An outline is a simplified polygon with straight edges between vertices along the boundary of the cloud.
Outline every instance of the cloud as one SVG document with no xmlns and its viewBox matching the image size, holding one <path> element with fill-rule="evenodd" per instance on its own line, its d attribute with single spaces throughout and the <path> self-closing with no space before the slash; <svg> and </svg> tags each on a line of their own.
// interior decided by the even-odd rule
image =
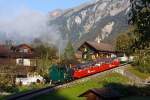
<svg viewBox="0 0 150 100">
<path fill-rule="evenodd" d="M 0 31 L 0 36 L 4 36 L 4 35 L 1 35 L 1 34 L 5 34 L 5 39 L 10 39 L 18 42 L 29 42 L 33 40 L 35 38 L 40 38 L 42 41 L 47 42 L 51 44 L 53 44 L 59 47 L 65 47 L 61 45 L 63 45 L 66 44 L 66 40 L 65 42 L 61 37 L 61 32 L 59 30 L 59 26 L 49 25 L 51 18 L 47 15 L 49 14 L 44 14 L 38 11 L 35 11 L 30 9 L 24 8 L 25 9 L 21 9 L 17 15 L 12 17 L 6 18 L 1 18 L 0 16 Z M 3 37 L 0 37 L 1 39 Z M 59 43 L 60 45 L 58 45 Z"/>
</svg>

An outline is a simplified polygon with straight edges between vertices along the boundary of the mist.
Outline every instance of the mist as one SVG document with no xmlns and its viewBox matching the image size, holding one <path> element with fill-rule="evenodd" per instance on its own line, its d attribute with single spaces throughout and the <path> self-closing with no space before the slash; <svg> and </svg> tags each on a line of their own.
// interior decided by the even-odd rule
<svg viewBox="0 0 150 100">
<path fill-rule="evenodd" d="M 48 14 L 45 14 L 38 11 L 36 11 L 29 9 L 25 9 L 21 10 L 14 16 L 15 15 L 11 16 L 12 15 L 5 17 L 0 17 L 0 37 L 2 41 L 0 42 L 4 42 L 6 40 L 11 40 L 18 43 L 29 43 L 35 39 L 35 38 L 39 38 L 40 39 L 44 42 L 46 42 L 50 44 L 52 44 L 58 47 L 63 49 L 65 45 L 67 42 L 67 40 L 63 40 L 61 34 L 61 32 L 59 30 L 59 26 L 50 25 L 50 20 L 52 20 Z"/>
</svg>

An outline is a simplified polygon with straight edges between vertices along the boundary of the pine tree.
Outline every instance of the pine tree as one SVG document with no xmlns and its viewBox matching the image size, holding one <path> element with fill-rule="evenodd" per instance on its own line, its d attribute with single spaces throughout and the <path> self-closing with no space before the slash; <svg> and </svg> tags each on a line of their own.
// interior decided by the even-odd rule
<svg viewBox="0 0 150 100">
<path fill-rule="evenodd" d="M 73 47 L 71 41 L 69 41 L 66 48 L 64 53 L 65 57 L 65 58 L 70 59 L 74 59 L 75 55 L 75 52 Z"/>
<path fill-rule="evenodd" d="M 150 38 L 150 32 L 149 34 L 150 30 L 150 0 L 131 0 L 131 13 L 129 15 L 129 22 L 132 26 L 133 25 L 137 26 L 136 33 L 136 37 L 137 35 L 138 40 L 135 44 L 134 46 L 137 46 L 137 48 L 144 49 L 144 48 L 149 46 Z"/>
<path fill-rule="evenodd" d="M 150 62 L 150 33 L 150 0 L 131 0 L 131 13 L 129 13 L 129 24 L 132 25 L 136 26 L 136 28 L 134 32 L 135 37 L 136 35 L 135 42 L 131 47 L 133 49 L 134 49 L 136 56 L 136 64 L 141 71 L 146 72 L 150 72 L 150 66 L 149 68 Z"/>
<path fill-rule="evenodd" d="M 64 51 L 63 58 L 62 59 L 62 63 L 65 64 L 73 64 L 77 63 L 75 56 L 75 52 L 71 41 L 68 41 L 68 43 Z"/>
</svg>

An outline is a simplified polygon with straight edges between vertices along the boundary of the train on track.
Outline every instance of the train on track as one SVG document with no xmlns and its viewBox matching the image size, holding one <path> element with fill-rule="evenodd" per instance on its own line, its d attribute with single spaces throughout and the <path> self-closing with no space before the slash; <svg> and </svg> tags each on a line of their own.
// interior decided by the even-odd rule
<svg viewBox="0 0 150 100">
<path fill-rule="evenodd" d="M 52 83 L 63 83 L 68 82 L 73 80 L 82 78 L 88 76 L 98 73 L 108 70 L 118 67 L 123 63 L 126 62 L 128 62 L 128 59 L 124 57 L 120 58 L 119 57 L 117 58 L 102 58 L 95 61 L 93 61 L 86 63 L 78 64 L 71 67 L 70 67 L 63 65 L 58 65 L 54 64 L 52 65 L 50 70 L 49 71 L 49 75 Z"/>
</svg>

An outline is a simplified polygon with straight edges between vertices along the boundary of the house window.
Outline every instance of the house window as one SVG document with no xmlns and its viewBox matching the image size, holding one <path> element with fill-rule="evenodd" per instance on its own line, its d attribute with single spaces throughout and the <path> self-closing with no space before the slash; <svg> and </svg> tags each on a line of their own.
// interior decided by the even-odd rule
<svg viewBox="0 0 150 100">
<path fill-rule="evenodd" d="M 19 65 L 23 65 L 23 59 L 19 59 L 18 62 Z"/>
<path fill-rule="evenodd" d="M 28 49 L 20 49 L 20 52 L 27 53 L 28 51 Z"/>
<path fill-rule="evenodd" d="M 84 52 L 87 52 L 87 48 L 84 48 Z"/>
<path fill-rule="evenodd" d="M 93 60 L 96 59 L 94 54 L 93 53 L 92 58 Z"/>
<path fill-rule="evenodd" d="M 87 55 L 85 53 L 83 56 L 84 59 L 87 59 Z"/>
<path fill-rule="evenodd" d="M 24 53 L 27 53 L 28 51 L 28 49 L 23 49 Z"/>
</svg>

